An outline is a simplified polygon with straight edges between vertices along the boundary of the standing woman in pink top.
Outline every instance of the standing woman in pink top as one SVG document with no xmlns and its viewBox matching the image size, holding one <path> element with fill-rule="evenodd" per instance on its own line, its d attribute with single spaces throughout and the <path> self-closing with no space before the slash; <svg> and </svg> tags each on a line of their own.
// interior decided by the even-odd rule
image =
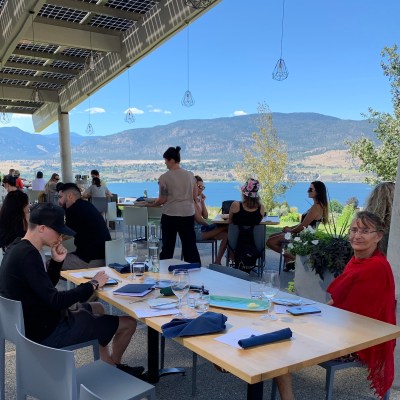
<svg viewBox="0 0 400 400">
<path fill-rule="evenodd" d="M 195 179 L 193 173 L 180 167 L 181 158 L 180 153 L 181 147 L 168 147 L 163 156 L 168 171 L 159 177 L 159 195 L 157 200 L 149 206 L 158 206 L 163 205 L 163 213 L 161 219 L 162 241 L 162 250 L 160 254 L 160 259 L 169 259 L 173 258 L 177 235 L 178 233 L 182 244 L 182 249 L 184 260 L 188 262 L 200 262 L 200 258 L 196 244 L 196 240 L 194 227 L 195 201 L 198 193 Z"/>
</svg>

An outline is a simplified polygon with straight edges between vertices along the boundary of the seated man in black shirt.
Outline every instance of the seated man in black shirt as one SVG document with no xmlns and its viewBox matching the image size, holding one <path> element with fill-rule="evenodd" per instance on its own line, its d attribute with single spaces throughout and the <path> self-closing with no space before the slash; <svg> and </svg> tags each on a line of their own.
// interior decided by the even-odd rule
<svg viewBox="0 0 400 400">
<path fill-rule="evenodd" d="M 122 356 L 127 347 L 136 328 L 136 321 L 128 316 L 94 315 L 88 302 L 82 308 L 75 312 L 67 309 L 77 302 L 84 302 L 100 287 L 104 286 L 108 279 L 104 271 L 98 272 L 90 282 L 84 283 L 71 290 L 59 291 L 54 287 L 59 282 L 61 268 L 67 252 L 62 245 L 62 235 L 74 236 L 75 232 L 64 224 L 65 211 L 60 207 L 49 203 L 38 203 L 31 211 L 27 232 L 22 239 L 18 238 L 9 246 L 4 256 L 0 269 L 0 295 L 9 299 L 21 301 L 23 310 L 24 322 L 26 335 L 29 339 L 47 346 L 59 348 L 91 340 L 97 339 L 100 345 L 100 356 L 103 361 L 115 365 L 119 368 L 133 375 L 138 376 L 144 371 L 144 367 L 130 367 L 121 363 Z M 40 253 L 43 247 L 48 245 L 51 249 L 51 259 L 46 267 Z M 111 353 L 106 345 L 113 339 Z"/>
<path fill-rule="evenodd" d="M 105 242 L 112 240 L 105 221 L 99 211 L 88 201 L 81 199 L 81 192 L 77 185 L 73 183 L 65 183 L 59 189 L 58 195 L 59 201 L 59 205 L 66 210 L 66 224 L 76 232 L 75 241 L 76 251 L 72 253 L 68 253 L 64 262 L 63 270 L 100 267 L 105 265 Z"/>
</svg>

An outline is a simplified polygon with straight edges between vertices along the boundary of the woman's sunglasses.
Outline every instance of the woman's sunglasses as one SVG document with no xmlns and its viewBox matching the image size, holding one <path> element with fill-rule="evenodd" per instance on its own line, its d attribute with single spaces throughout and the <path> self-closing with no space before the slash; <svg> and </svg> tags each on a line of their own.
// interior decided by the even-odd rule
<svg viewBox="0 0 400 400">
<path fill-rule="evenodd" d="M 313 190 L 315 189 L 310 188 L 306 191 L 310 193 L 315 191 Z"/>
<path fill-rule="evenodd" d="M 198 184 L 198 188 L 202 190 L 206 189 L 205 188 L 205 186 L 199 185 Z"/>
</svg>

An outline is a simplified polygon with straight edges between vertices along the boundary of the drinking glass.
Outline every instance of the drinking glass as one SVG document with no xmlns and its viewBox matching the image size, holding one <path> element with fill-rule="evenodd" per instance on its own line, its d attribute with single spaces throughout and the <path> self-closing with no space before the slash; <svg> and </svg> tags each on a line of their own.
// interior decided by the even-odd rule
<svg viewBox="0 0 400 400">
<path fill-rule="evenodd" d="M 178 310 L 179 310 L 178 314 L 174 315 L 175 318 L 183 318 L 185 317 L 181 310 L 181 301 L 184 296 L 188 293 L 190 286 L 189 274 L 187 270 L 178 269 L 173 271 L 173 279 L 171 283 L 171 288 L 173 292 L 179 300 L 178 306 Z"/>
<path fill-rule="evenodd" d="M 261 300 L 263 296 L 264 288 L 264 283 L 260 281 L 251 281 L 250 284 L 250 290 L 251 298 Z"/>
<path fill-rule="evenodd" d="M 209 309 L 210 297 L 209 295 L 202 294 L 196 299 L 195 306 L 195 310 L 198 314 L 202 314 L 206 312 Z"/>
<path fill-rule="evenodd" d="M 268 300 L 268 305 L 267 314 L 260 317 L 263 319 L 271 320 L 275 320 L 278 318 L 273 315 L 272 316 L 270 311 L 272 307 L 272 300 L 276 295 L 279 291 L 280 287 L 280 277 L 278 271 L 274 271 L 268 270 L 263 273 L 264 281 L 263 289 L 263 293 L 264 297 Z"/>
<path fill-rule="evenodd" d="M 130 274 L 129 278 L 134 280 L 134 275 L 133 266 L 138 257 L 138 252 L 137 243 L 133 242 L 126 242 L 124 248 L 126 261 L 129 263 L 130 269 Z"/>
</svg>

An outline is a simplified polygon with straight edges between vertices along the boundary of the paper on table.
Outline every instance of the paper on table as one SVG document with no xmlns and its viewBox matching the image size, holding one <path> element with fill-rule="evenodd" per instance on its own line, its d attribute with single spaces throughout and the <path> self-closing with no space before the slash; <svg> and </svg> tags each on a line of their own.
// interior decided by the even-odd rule
<svg viewBox="0 0 400 400">
<path fill-rule="evenodd" d="M 114 273 L 112 269 L 106 267 L 94 270 L 92 269 L 84 271 L 78 272 L 71 272 L 70 275 L 77 278 L 81 278 L 92 279 L 97 273 L 101 271 L 105 271 L 107 275 L 111 278 L 113 278 L 119 281 L 121 281 L 121 277 L 117 274 Z"/>
<path fill-rule="evenodd" d="M 264 333 L 250 328 L 243 327 L 245 328 L 240 328 L 236 330 L 223 335 L 216 338 L 214 339 L 216 340 L 236 348 L 241 349 L 243 349 L 239 346 L 238 342 L 239 340 L 244 338 L 245 337 L 249 337 L 252 335 L 259 335 Z"/>
<path fill-rule="evenodd" d="M 174 308 L 166 310 L 160 310 L 147 308 L 145 309 L 135 309 L 134 311 L 136 314 L 138 318 L 144 318 L 162 316 L 177 314 L 180 311 L 176 308 Z"/>
<path fill-rule="evenodd" d="M 288 306 L 280 305 L 275 304 L 274 306 L 274 310 L 275 314 L 287 314 L 287 311 L 286 310 Z"/>
</svg>

